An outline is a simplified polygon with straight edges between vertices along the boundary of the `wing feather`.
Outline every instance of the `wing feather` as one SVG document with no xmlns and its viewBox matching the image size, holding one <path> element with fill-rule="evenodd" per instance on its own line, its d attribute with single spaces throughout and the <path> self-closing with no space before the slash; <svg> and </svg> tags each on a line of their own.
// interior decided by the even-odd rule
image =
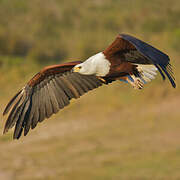
<svg viewBox="0 0 180 180">
<path fill-rule="evenodd" d="M 175 78 L 174 78 L 171 66 L 169 56 L 164 53 L 150 45 L 132 36 L 125 34 L 120 34 L 110 46 L 104 51 L 103 52 L 107 58 L 109 60 L 112 62 L 118 60 L 130 62 L 136 64 L 152 64 L 157 67 L 157 68 L 161 75 L 163 79 L 164 81 L 166 77 L 166 75 L 174 88 L 176 87 L 175 81 L 174 83 Z"/>
<path fill-rule="evenodd" d="M 23 97 L 23 95 L 22 95 L 13 107 L 11 111 L 5 124 L 4 131 L 3 133 L 6 133 L 10 127 L 11 129 L 12 125 L 13 127 L 18 117 L 17 116 L 15 117 L 16 112 L 17 114 L 17 110 L 19 106 L 19 104 L 21 104 Z"/>
<path fill-rule="evenodd" d="M 20 136 L 22 132 L 23 128 L 23 123 L 25 115 L 28 109 L 30 104 L 30 100 L 29 99 L 25 101 L 26 102 L 22 104 L 20 109 L 18 110 L 22 113 L 19 114 L 19 117 L 16 124 L 13 138 L 16 139 L 17 137 L 17 140 Z"/>
<path fill-rule="evenodd" d="M 94 88 L 93 84 L 89 81 L 88 82 L 88 77 L 87 80 L 84 76 L 84 78 L 80 78 L 82 77 L 77 73 L 77 78 L 78 76 L 80 83 L 81 81 L 83 85 L 84 84 L 88 89 L 89 90 L 95 89 Z"/>
<path fill-rule="evenodd" d="M 25 136 L 27 135 L 30 129 L 34 129 L 37 126 L 38 122 L 42 122 L 45 118 L 49 118 L 52 114 L 56 113 L 61 109 L 68 105 L 72 98 L 78 98 L 85 93 L 89 91 L 102 85 L 103 83 L 95 76 L 90 76 L 82 75 L 78 73 L 71 72 L 72 65 L 69 71 L 62 72 L 62 71 L 58 72 L 55 66 L 56 72 L 53 74 L 52 66 L 50 72 L 48 68 L 46 71 L 42 71 L 35 76 L 29 81 L 27 85 L 12 98 L 5 109 L 4 114 L 10 111 L 8 118 L 5 125 L 4 132 L 6 132 L 15 125 L 15 128 L 13 138 L 18 140 L 21 136 L 23 131 Z"/>
<path fill-rule="evenodd" d="M 66 100 L 66 104 L 67 102 L 67 101 L 75 97 L 72 92 L 68 87 L 63 80 L 65 78 L 61 77 L 55 77 L 55 80 L 60 88 L 61 88 L 68 98 L 68 100 Z"/>
<path fill-rule="evenodd" d="M 138 51 L 140 53 L 149 60 L 149 63 L 151 63 L 155 65 L 158 65 L 159 69 L 157 70 L 161 69 L 160 73 L 162 76 L 164 80 L 165 78 L 164 72 L 175 89 L 176 85 L 174 81 L 175 77 L 174 79 L 173 73 L 172 75 L 167 67 L 168 66 L 170 66 L 170 60 L 168 56 L 164 53 L 148 44 L 136 38 L 129 35 L 122 34 L 121 37 L 133 45 Z"/>
<path fill-rule="evenodd" d="M 86 84 L 82 83 L 82 79 L 79 78 L 79 76 L 77 76 L 78 72 L 76 75 L 71 75 L 71 78 L 73 82 L 77 84 L 78 87 L 80 87 L 82 94 L 82 96 L 85 92 L 89 91 L 89 89 Z M 84 82 L 84 81 L 83 80 L 83 82 Z"/>
<path fill-rule="evenodd" d="M 46 117 L 45 110 L 45 104 L 44 99 L 45 93 L 44 92 L 44 88 L 41 84 L 40 87 L 41 85 L 39 92 L 39 120 L 37 121 L 42 122 L 45 118 Z"/>
<path fill-rule="evenodd" d="M 54 93 L 52 85 L 53 86 L 52 82 L 51 84 L 51 79 L 47 85 L 48 92 L 50 99 L 51 105 L 53 112 L 53 113 L 57 113 L 59 110 L 59 106 Z"/>
<path fill-rule="evenodd" d="M 74 82 L 75 76 L 74 79 L 72 75 L 68 75 L 67 78 L 67 80 L 71 83 L 74 88 L 72 89 L 74 93 L 75 91 L 76 96 L 79 97 L 83 95 L 84 94 L 84 90 L 82 89 L 80 85 L 78 85 L 78 84 L 75 80 Z"/>
<path fill-rule="evenodd" d="M 3 113 L 3 115 L 7 114 L 11 108 L 15 101 L 22 91 L 21 89 L 16 95 L 15 93 L 15 95 L 7 105 Z"/>
<path fill-rule="evenodd" d="M 63 90 L 59 87 L 55 80 L 56 79 L 52 79 L 52 83 L 54 84 L 53 89 L 58 103 L 59 109 L 61 109 L 68 104 L 69 101 L 66 95 Z"/>
<path fill-rule="evenodd" d="M 49 93 L 47 86 L 47 84 L 44 88 L 45 95 L 44 98 L 45 104 L 46 114 L 46 118 L 49 118 L 53 113 L 53 111 L 50 98 L 48 93 Z"/>
<path fill-rule="evenodd" d="M 26 113 L 24 120 L 24 136 L 26 136 L 27 135 L 29 131 L 31 126 L 32 118 L 30 120 L 30 114 L 32 107 L 32 97 L 30 97 L 30 103 L 29 108 Z"/>
<path fill-rule="evenodd" d="M 32 103 L 34 103 L 32 105 L 34 106 L 32 114 L 31 129 L 34 129 L 36 126 L 38 122 L 39 118 L 39 90 L 37 89 L 38 90 L 34 91 L 33 97 L 32 101 L 33 99 Z"/>
</svg>

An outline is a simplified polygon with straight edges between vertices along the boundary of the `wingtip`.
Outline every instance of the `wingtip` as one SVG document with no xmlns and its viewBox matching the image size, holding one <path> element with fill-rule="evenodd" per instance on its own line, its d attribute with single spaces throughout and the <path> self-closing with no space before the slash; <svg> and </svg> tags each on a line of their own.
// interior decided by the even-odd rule
<svg viewBox="0 0 180 180">
<path fill-rule="evenodd" d="M 3 112 L 3 116 L 4 116 L 8 113 L 9 109 L 9 107 L 7 105 Z"/>
<path fill-rule="evenodd" d="M 176 89 L 176 84 L 173 80 L 173 83 L 171 83 L 174 89 L 175 87 Z"/>
<path fill-rule="evenodd" d="M 8 115 L 9 110 L 7 108 L 5 109 L 4 110 L 2 114 L 4 117 L 7 113 Z"/>
<path fill-rule="evenodd" d="M 8 131 L 9 130 L 5 127 L 3 131 L 3 135 L 7 133 Z"/>
<path fill-rule="evenodd" d="M 16 100 L 19 96 L 23 89 L 22 88 L 19 92 L 18 90 L 18 94 L 17 92 L 14 96 L 9 102 L 6 106 L 3 112 L 3 116 L 7 114 Z"/>
</svg>

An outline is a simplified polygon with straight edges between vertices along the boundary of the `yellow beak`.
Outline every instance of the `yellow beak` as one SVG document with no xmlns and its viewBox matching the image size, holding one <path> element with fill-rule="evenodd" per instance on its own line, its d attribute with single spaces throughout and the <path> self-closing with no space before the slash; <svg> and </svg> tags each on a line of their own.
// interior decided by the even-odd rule
<svg viewBox="0 0 180 180">
<path fill-rule="evenodd" d="M 80 68 L 78 67 L 74 67 L 73 70 L 73 72 L 79 72 L 80 70 Z"/>
</svg>

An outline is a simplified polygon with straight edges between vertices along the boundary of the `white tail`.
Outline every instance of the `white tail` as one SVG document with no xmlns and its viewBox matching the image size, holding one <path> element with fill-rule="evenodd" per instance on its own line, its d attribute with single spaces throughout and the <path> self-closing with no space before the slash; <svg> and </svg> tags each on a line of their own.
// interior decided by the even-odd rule
<svg viewBox="0 0 180 180">
<path fill-rule="evenodd" d="M 129 83 L 136 89 L 142 89 L 144 85 L 145 84 L 149 82 L 153 79 L 155 79 L 156 74 L 157 75 L 156 71 L 159 70 L 153 65 L 148 65 L 138 64 L 134 64 L 138 67 L 136 67 L 139 73 L 139 76 L 138 77 L 133 74 L 131 75 L 127 75 L 127 79 L 122 81 L 124 81 Z"/>
<path fill-rule="evenodd" d="M 140 73 L 140 77 L 144 83 L 150 82 L 153 78 L 154 80 L 156 75 L 157 75 L 156 71 L 159 70 L 153 65 L 149 65 L 135 64 L 137 65 L 137 69 Z"/>
</svg>

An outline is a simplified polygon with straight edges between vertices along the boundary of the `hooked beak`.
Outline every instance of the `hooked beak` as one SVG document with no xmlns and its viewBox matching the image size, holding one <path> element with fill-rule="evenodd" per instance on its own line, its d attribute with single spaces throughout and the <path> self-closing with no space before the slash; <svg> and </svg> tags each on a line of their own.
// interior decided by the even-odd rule
<svg viewBox="0 0 180 180">
<path fill-rule="evenodd" d="M 80 70 L 80 68 L 78 67 L 74 67 L 72 70 L 72 72 L 79 72 Z"/>
</svg>

